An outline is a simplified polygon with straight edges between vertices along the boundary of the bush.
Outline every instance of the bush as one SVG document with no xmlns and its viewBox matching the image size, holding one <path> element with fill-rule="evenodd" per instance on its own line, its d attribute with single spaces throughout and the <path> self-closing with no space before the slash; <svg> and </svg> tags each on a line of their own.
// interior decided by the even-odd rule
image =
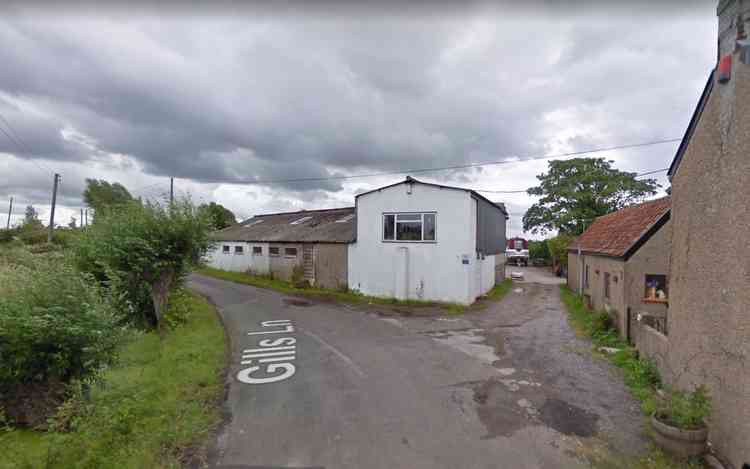
<svg viewBox="0 0 750 469">
<path fill-rule="evenodd" d="M 657 410 L 657 414 L 659 418 L 676 427 L 684 429 L 692 429 L 699 428 L 705 425 L 705 421 L 711 413 L 711 405 L 710 398 L 705 388 L 701 386 L 691 392 L 681 391 L 673 391 L 669 393 L 667 397 L 659 406 Z"/>
<path fill-rule="evenodd" d="M 132 202 L 115 206 L 98 212 L 94 223 L 84 231 L 79 242 L 75 244 L 76 265 L 83 271 L 90 273 L 107 285 L 116 304 L 125 312 L 132 323 L 142 326 L 161 326 L 169 292 L 180 285 L 185 276 L 193 266 L 197 265 L 209 247 L 208 233 L 209 224 L 205 214 L 198 211 L 189 201 L 183 200 L 168 206 Z"/>
<path fill-rule="evenodd" d="M 101 366 L 113 362 L 115 345 L 119 336 L 115 316 L 111 308 L 102 298 L 99 291 L 89 280 L 75 271 L 69 263 L 56 260 L 37 259 L 33 267 L 21 265 L 6 265 L 0 269 L 0 284 L 3 290 L 0 296 L 0 387 L 7 388 L 18 385 L 51 380 L 67 382 L 73 379 L 85 379 L 95 378 Z"/>
<path fill-rule="evenodd" d="M 540 260 L 546 262 L 544 263 L 551 261 L 551 255 L 549 249 L 548 244 L 546 240 L 540 241 L 529 241 L 529 257 L 533 260 Z"/>
<path fill-rule="evenodd" d="M 7 243 L 12 242 L 16 234 L 15 230 L 9 229 L 0 229 L 0 243 Z"/>
</svg>

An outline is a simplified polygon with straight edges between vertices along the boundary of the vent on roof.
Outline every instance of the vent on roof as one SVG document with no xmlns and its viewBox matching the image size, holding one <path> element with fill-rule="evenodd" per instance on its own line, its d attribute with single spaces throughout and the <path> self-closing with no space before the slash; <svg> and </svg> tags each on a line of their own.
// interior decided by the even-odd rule
<svg viewBox="0 0 750 469">
<path fill-rule="evenodd" d="M 336 223 L 344 223 L 350 221 L 354 216 L 354 214 L 350 214 L 340 219 L 336 220 Z"/>
<path fill-rule="evenodd" d="M 295 225 L 306 222 L 312 218 L 312 216 L 306 216 L 291 222 L 290 221 L 290 225 Z"/>
</svg>

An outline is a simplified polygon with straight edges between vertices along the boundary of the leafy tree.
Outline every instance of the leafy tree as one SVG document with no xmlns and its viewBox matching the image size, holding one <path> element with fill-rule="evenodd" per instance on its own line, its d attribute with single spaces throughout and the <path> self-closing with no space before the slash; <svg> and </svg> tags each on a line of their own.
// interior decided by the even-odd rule
<svg viewBox="0 0 750 469">
<path fill-rule="evenodd" d="M 549 261 L 551 258 L 548 246 L 546 240 L 537 241 L 529 240 L 529 257 L 532 259 L 539 259 Z"/>
<path fill-rule="evenodd" d="M 635 173 L 623 172 L 612 167 L 613 162 L 602 158 L 577 158 L 563 161 L 550 161 L 548 173 L 536 176 L 541 184 L 528 190 L 528 194 L 542 197 L 526 213 L 523 218 L 524 231 L 545 233 L 554 230 L 564 233 L 576 235 L 581 234 L 593 221 L 597 217 L 623 208 L 628 205 L 642 200 L 647 196 L 656 194 L 656 189 L 661 186 L 653 179 L 638 180 Z"/>
<path fill-rule="evenodd" d="M 72 216 L 71 215 L 70 221 L 68 225 L 69 228 L 74 229 L 77 227 L 77 221 L 76 217 Z"/>
<path fill-rule="evenodd" d="M 29 225 L 39 227 L 43 226 L 39 219 L 37 210 L 32 205 L 28 205 L 25 210 L 25 215 L 23 225 Z"/>
<path fill-rule="evenodd" d="M 134 200 L 130 193 L 124 186 L 119 183 L 110 183 L 104 180 L 90 179 L 86 179 L 86 188 L 83 193 L 84 200 L 89 206 L 93 208 L 95 213 L 108 207 L 125 204 Z"/>
<path fill-rule="evenodd" d="M 85 231 L 76 247 L 75 255 L 79 269 L 91 273 L 109 285 L 112 294 L 122 309 L 128 313 L 132 322 L 156 326 L 162 331 L 162 320 L 169 292 L 180 284 L 193 265 L 197 264 L 208 249 L 210 224 L 206 216 L 187 200 L 180 200 L 171 205 L 143 204 L 134 201 L 105 209 L 98 213 L 97 223 L 93 224 Z"/>
<path fill-rule="evenodd" d="M 549 251 L 553 264 L 556 267 L 560 265 L 567 265 L 567 260 L 568 254 L 567 250 L 570 243 L 574 237 L 566 234 L 560 234 L 557 236 L 547 240 Z"/>
<path fill-rule="evenodd" d="M 204 204 L 199 207 L 200 210 L 205 211 L 213 228 L 217 230 L 225 228 L 236 223 L 237 223 L 235 215 L 229 210 L 220 204 L 212 202 L 209 204 Z"/>
</svg>

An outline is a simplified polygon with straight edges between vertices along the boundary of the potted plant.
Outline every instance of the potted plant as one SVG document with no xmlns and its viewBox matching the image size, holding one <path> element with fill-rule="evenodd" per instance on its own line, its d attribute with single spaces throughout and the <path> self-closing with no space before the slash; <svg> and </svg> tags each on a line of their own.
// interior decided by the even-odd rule
<svg viewBox="0 0 750 469">
<path fill-rule="evenodd" d="M 711 413 L 711 405 L 709 395 L 704 387 L 698 387 L 693 392 L 679 391 L 671 391 L 659 405 L 651 419 L 654 432 L 654 439 L 658 446 L 677 456 L 688 457 L 700 455 L 706 451 L 708 431 L 705 421 Z"/>
</svg>

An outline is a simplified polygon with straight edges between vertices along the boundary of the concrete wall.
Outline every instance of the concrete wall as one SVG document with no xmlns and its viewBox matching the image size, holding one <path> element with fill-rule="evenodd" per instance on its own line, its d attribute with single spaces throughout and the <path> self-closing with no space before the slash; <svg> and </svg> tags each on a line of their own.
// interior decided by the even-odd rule
<svg viewBox="0 0 750 469">
<path fill-rule="evenodd" d="M 609 257 L 588 255 L 583 254 L 583 267 L 589 266 L 589 286 L 584 285 L 583 294 L 591 297 L 591 304 L 594 309 L 607 311 L 611 316 L 617 327 L 623 336 L 627 326 L 626 307 L 624 289 L 624 261 Z M 610 273 L 610 298 L 604 298 L 604 281 L 606 272 Z"/>
<path fill-rule="evenodd" d="M 242 242 L 217 242 L 207 255 L 207 264 L 212 267 L 223 270 L 239 272 L 245 272 L 249 270 L 259 273 L 268 273 L 267 249 L 267 245 L 263 244 Z M 263 256 L 258 256 L 252 255 L 252 246 L 261 246 L 263 251 Z M 235 254 L 235 246 L 242 246 L 244 250 L 243 254 Z M 223 251 L 223 246 L 230 246 L 230 251 L 227 255 Z"/>
<path fill-rule="evenodd" d="M 650 358 L 655 361 L 662 377 L 665 376 L 664 370 L 668 370 L 669 365 L 668 361 L 669 343 L 668 337 L 649 326 L 637 320 L 637 315 L 634 315 L 631 328 L 631 336 L 637 344 L 637 349 L 641 355 Z"/>
<path fill-rule="evenodd" d="M 673 223 L 669 325 L 669 359 L 673 382 L 681 387 L 707 386 L 711 392 L 714 408 L 710 424 L 710 439 L 716 449 L 737 468 L 750 460 L 750 164 L 750 65 L 742 64 L 735 54 L 731 81 L 725 85 L 716 83 L 680 165 L 672 178 Z"/>
<path fill-rule="evenodd" d="M 295 267 L 302 265 L 302 243 L 269 243 L 269 249 L 268 253 L 268 259 L 270 271 L 275 277 L 283 280 L 290 281 Z M 285 253 L 285 248 L 296 248 L 297 252 L 295 256 L 287 256 Z M 270 248 L 279 247 L 279 256 L 270 256 Z"/>
<path fill-rule="evenodd" d="M 314 251 L 315 277 L 315 286 L 326 288 L 339 288 L 347 286 L 348 278 L 348 244 L 314 244 Z"/>
<path fill-rule="evenodd" d="M 472 287 L 476 277 L 475 265 L 478 261 L 475 248 L 476 202 L 467 192 L 415 184 L 411 185 L 412 193 L 407 192 L 409 184 L 402 184 L 357 197 L 357 241 L 349 246 L 349 287 L 370 295 L 401 298 L 433 300 L 468 304 L 474 301 L 477 289 Z M 387 242 L 382 240 L 383 225 L 382 216 L 383 212 L 423 212 L 436 211 L 436 242 Z"/>
<path fill-rule="evenodd" d="M 580 261 L 577 253 L 568 252 L 568 261 L 567 280 L 567 284 L 569 288 L 575 292 L 578 292 L 580 285 Z"/>
</svg>

